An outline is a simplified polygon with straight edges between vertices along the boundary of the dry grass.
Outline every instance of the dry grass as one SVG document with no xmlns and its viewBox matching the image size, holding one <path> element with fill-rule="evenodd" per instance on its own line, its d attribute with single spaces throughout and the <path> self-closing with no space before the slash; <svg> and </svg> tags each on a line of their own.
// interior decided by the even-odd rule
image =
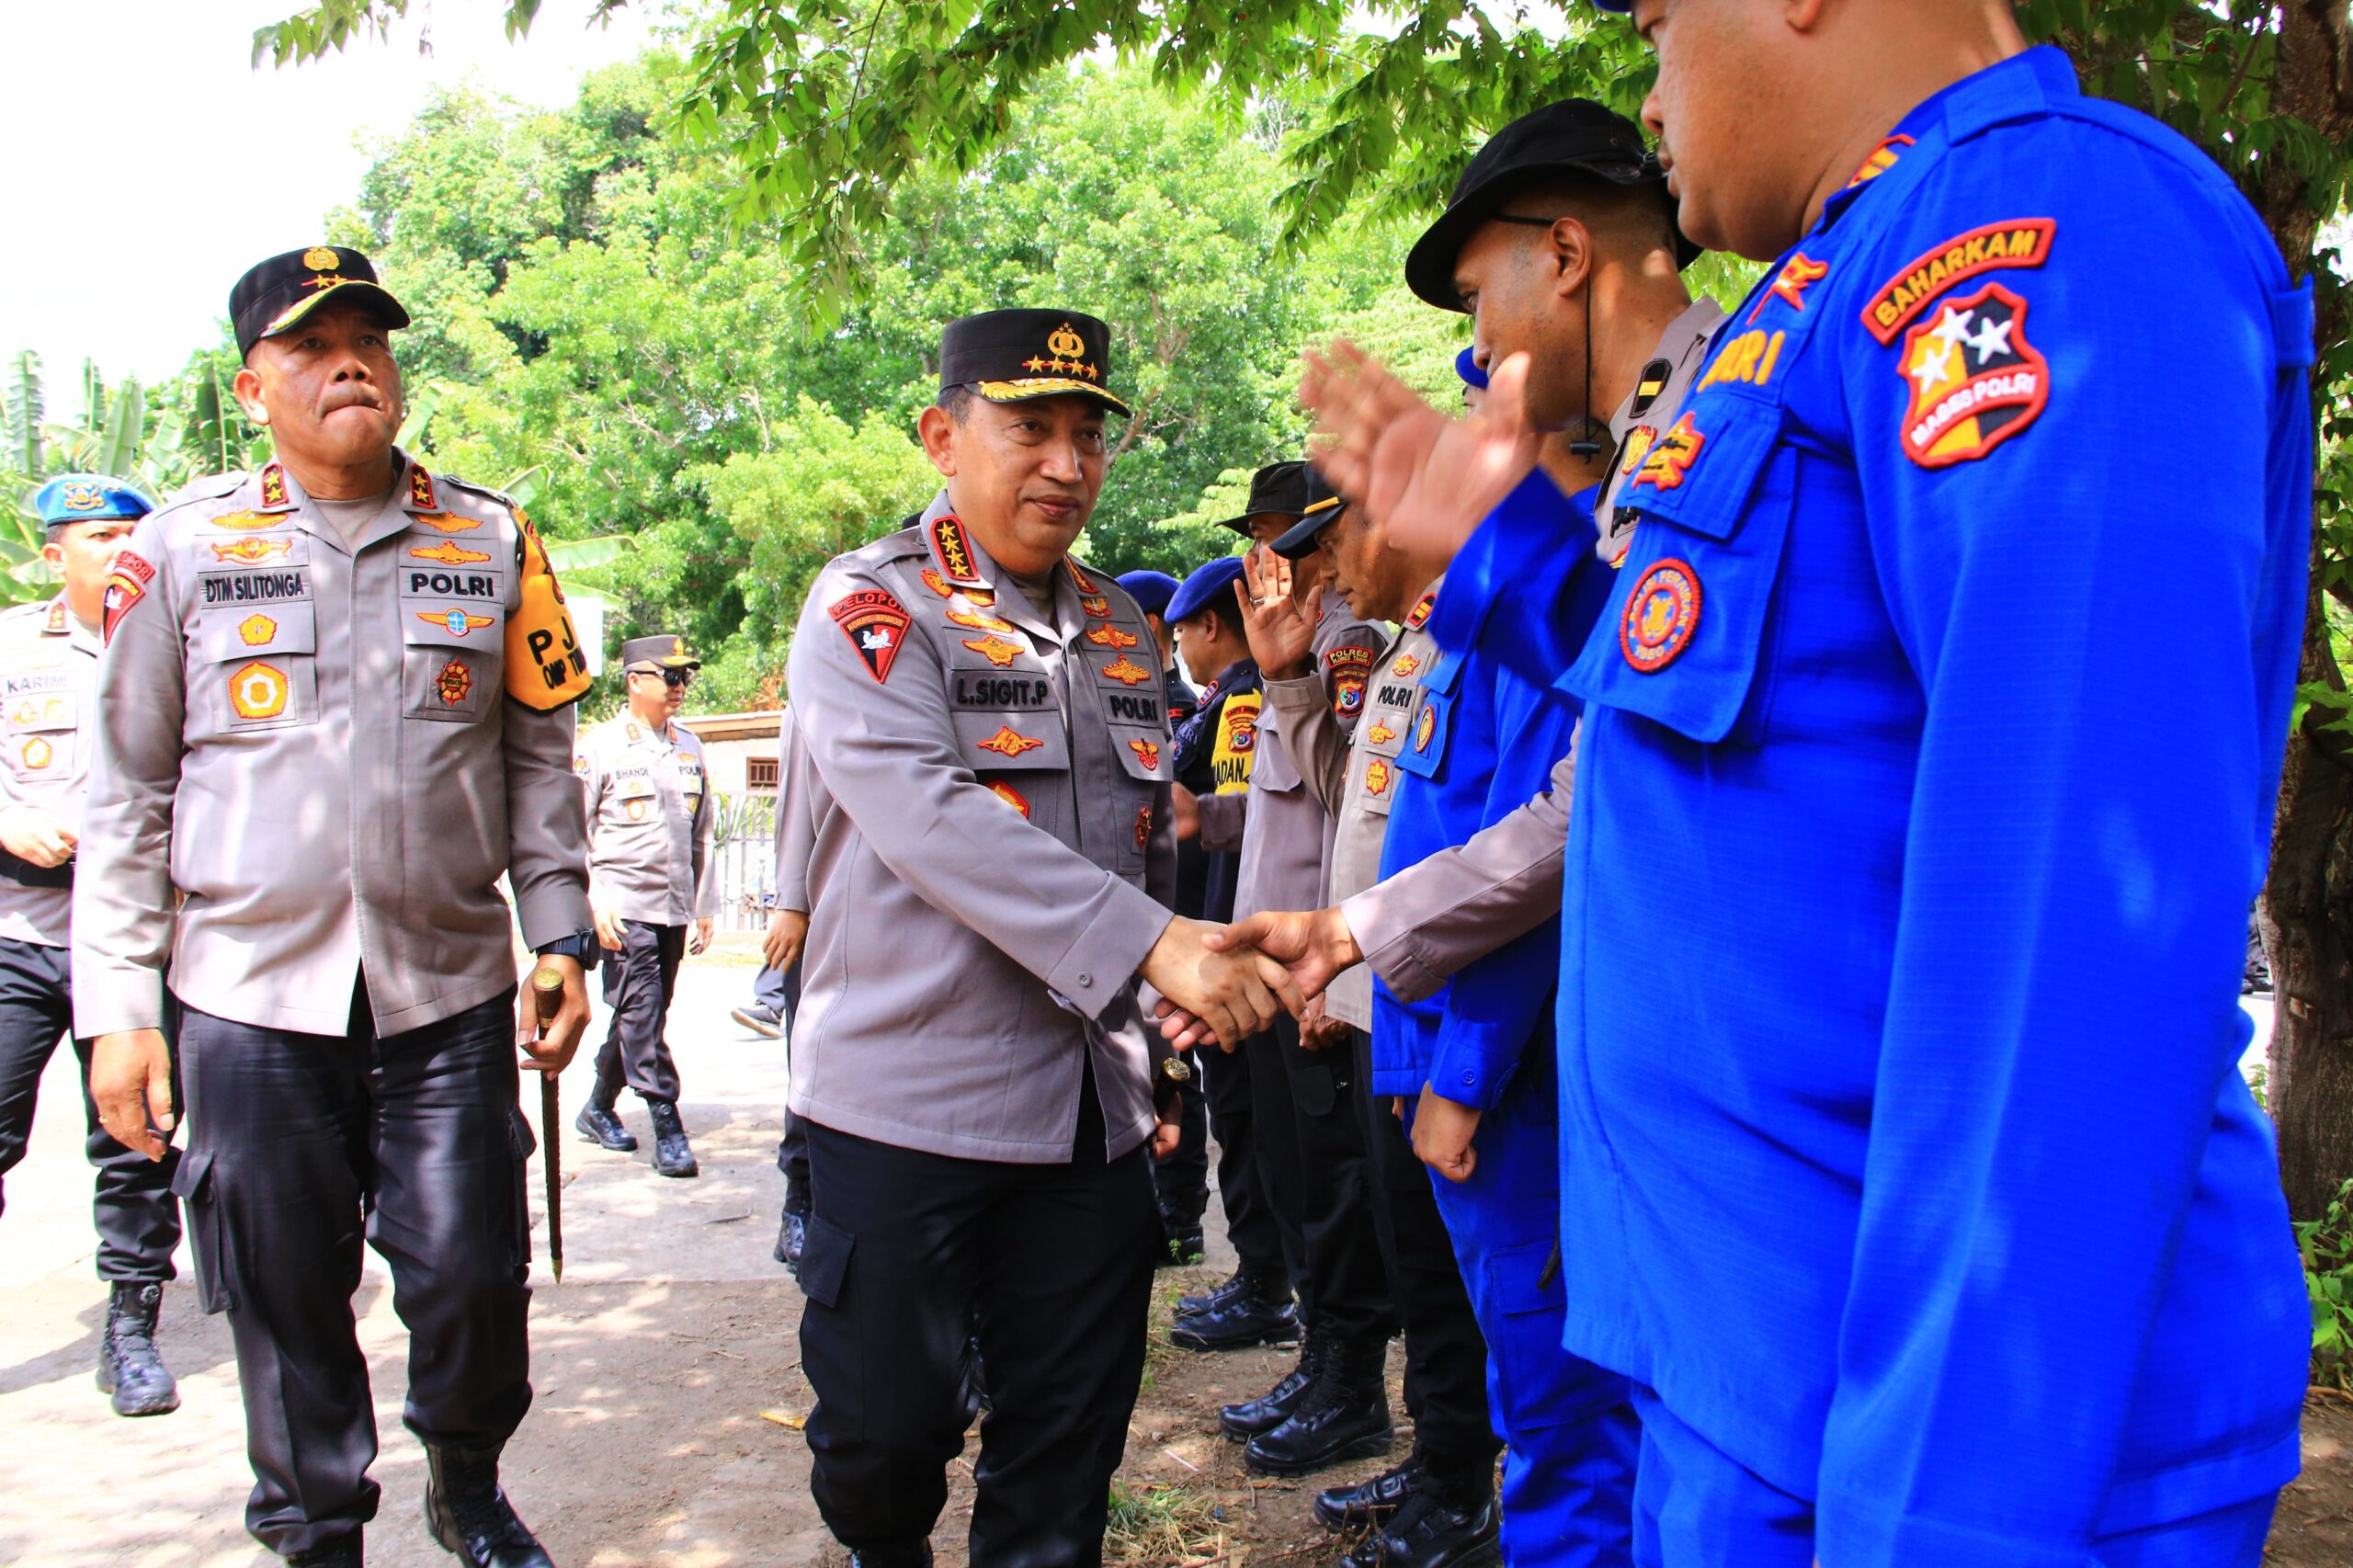
<svg viewBox="0 0 2353 1568">
<path fill-rule="evenodd" d="M 1244 1562 L 1240 1549 L 1230 1540 L 1222 1521 L 1223 1506 L 1211 1494 L 1183 1484 L 1154 1484 L 1138 1491 L 1115 1483 L 1112 1488 L 1104 1562 L 1128 1568 L 1222 1568 Z"/>
</svg>

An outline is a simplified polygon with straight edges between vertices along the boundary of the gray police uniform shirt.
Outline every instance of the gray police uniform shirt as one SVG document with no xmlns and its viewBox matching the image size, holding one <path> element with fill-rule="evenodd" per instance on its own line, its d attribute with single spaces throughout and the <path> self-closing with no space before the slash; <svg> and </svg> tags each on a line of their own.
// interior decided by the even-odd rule
<svg viewBox="0 0 2353 1568">
<path fill-rule="evenodd" d="M 1539 925 L 1560 909 L 1564 845 L 1574 776 L 1574 749 L 1555 765 L 1546 791 L 1460 846 L 1447 848 L 1387 881 L 1338 901 L 1369 970 L 1407 1001 L 1429 996 L 1462 967 Z M 1638 386 L 1611 418 L 1618 455 L 1596 515 L 1603 531 L 1598 553 L 1614 566 L 1623 557 L 1636 514 L 1615 505 L 1619 493 L 1652 441 L 1673 423 L 1707 359 L 1711 343 L 1728 318 L 1716 301 L 1702 295 L 1669 325 L 1654 353 L 1667 371 L 1655 392 Z"/>
<path fill-rule="evenodd" d="M 0 818 L 19 806 L 43 810 L 70 832 L 79 833 L 88 774 L 88 748 L 83 733 L 95 695 L 100 638 L 73 618 L 63 596 L 48 602 L 18 606 L 0 613 Z M 61 949 L 69 945 L 71 887 L 33 887 L 0 877 L 0 938 Z"/>
<path fill-rule="evenodd" d="M 716 915 L 717 895 L 712 848 L 714 809 L 709 793 L 703 744 L 691 731 L 673 721 L 665 733 L 624 712 L 596 726 L 580 738 L 574 766 L 582 779 L 589 822 L 589 876 L 591 903 L 626 921 L 676 926 Z"/>
<path fill-rule="evenodd" d="M 395 451 L 396 487 L 353 551 L 279 465 L 199 488 L 142 521 L 111 576 L 73 925 L 76 1029 L 85 1036 L 161 1025 L 165 962 L 175 994 L 200 1011 L 256 1026 L 343 1037 L 362 969 L 379 1033 L 423 1027 L 494 997 L 516 983 L 509 910 L 497 884 L 506 875 L 525 942 L 536 948 L 589 926 L 582 790 L 572 774 L 574 716 L 569 707 L 541 712 L 505 696 L 505 624 L 518 602 L 522 527 L 499 495 L 427 472 Z"/>
<path fill-rule="evenodd" d="M 798 710 L 788 705 L 779 722 L 778 786 L 774 822 L 776 864 L 774 908 L 783 911 L 809 914 L 808 868 L 815 847 L 816 820 L 807 806 L 812 795 L 806 749 L 800 740 Z"/>
<path fill-rule="evenodd" d="M 1237 921 L 1260 912 L 1301 909 L 1319 905 L 1335 825 L 1320 801 L 1306 790 L 1299 767 L 1291 760 L 1271 711 L 1258 730 L 1258 750 L 1246 793 L 1201 797 L 1199 841 L 1206 850 L 1240 848 L 1233 916 Z M 1372 663 L 1389 638 L 1385 629 L 1355 618 L 1338 593 L 1325 591 L 1312 642 L 1316 674 L 1344 734 L 1351 730 L 1361 709 Z"/>
<path fill-rule="evenodd" d="M 816 825 L 807 872 L 811 921 L 792 1062 L 791 1110 L 828 1128 L 895 1145 L 969 1159 L 1044 1164 L 1072 1159 L 1083 1070 L 1090 1061 L 1111 1158 L 1136 1148 L 1153 1131 L 1145 1028 L 1135 973 L 1169 921 L 1176 867 L 1168 809 L 1174 759 L 1158 660 L 1144 616 L 1116 583 L 1071 561 L 1051 575 L 1051 605 L 1034 607 L 950 512 L 943 493 L 915 524 L 830 562 L 813 585 L 791 647 L 789 676 L 804 766 L 794 777 Z"/>
<path fill-rule="evenodd" d="M 1389 816 L 1402 775 L 1396 761 L 1420 707 L 1422 680 L 1440 652 L 1426 626 L 1439 585 L 1433 584 L 1372 665 L 1360 719 L 1348 737 L 1313 677 L 1268 683 L 1267 690 L 1284 733 L 1292 736 L 1306 786 L 1331 812 L 1336 823 L 1324 901 L 1340 901 L 1377 881 Z M 1327 1014 L 1361 1030 L 1371 1028 L 1371 976 L 1359 965 L 1336 977 L 1324 992 Z"/>
</svg>

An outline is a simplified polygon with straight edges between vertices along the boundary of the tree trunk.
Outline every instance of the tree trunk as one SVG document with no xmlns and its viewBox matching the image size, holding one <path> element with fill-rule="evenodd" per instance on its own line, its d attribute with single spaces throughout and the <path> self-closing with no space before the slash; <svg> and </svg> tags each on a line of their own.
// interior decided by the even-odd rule
<svg viewBox="0 0 2353 1568">
<path fill-rule="evenodd" d="M 2274 973 L 2278 1015 L 2269 1056 L 2268 1100 L 2278 1124 L 2285 1190 L 2295 1219 L 2316 1219 L 2342 1183 L 2353 1176 L 2353 759 L 2341 739 L 2317 731 L 2336 715 L 2316 708 L 2289 743 L 2261 923 Z M 2347 89 L 2348 32 L 2346 0 L 2292 0 L 2283 7 L 2272 92 L 2273 108 L 2302 119 L 2340 146 L 2353 123 Z M 2305 181 L 2280 165 L 2264 180 L 2256 197 L 2263 218 L 2298 276 L 2313 272 L 2318 222 Z M 2345 681 L 2332 653 L 2322 590 L 2323 549 L 2316 531 L 2300 679 L 2344 689 Z M 2346 326 L 2340 302 L 2325 297 L 2317 337 L 2324 344 L 2335 342 Z"/>
</svg>

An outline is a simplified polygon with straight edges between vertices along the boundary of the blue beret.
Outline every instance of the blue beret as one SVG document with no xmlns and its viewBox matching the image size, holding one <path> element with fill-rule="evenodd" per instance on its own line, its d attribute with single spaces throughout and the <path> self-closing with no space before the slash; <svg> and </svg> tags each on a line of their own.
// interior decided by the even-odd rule
<svg viewBox="0 0 2353 1568">
<path fill-rule="evenodd" d="M 33 502 L 46 528 L 55 528 L 77 522 L 106 519 L 136 519 L 153 510 L 151 504 L 128 483 L 108 476 L 87 473 L 67 473 L 54 477 L 39 488 Z"/>
<path fill-rule="evenodd" d="M 1211 608 L 1231 612 L 1236 608 L 1231 586 L 1244 576 L 1244 562 L 1239 556 L 1220 557 L 1193 571 L 1185 580 L 1169 603 L 1164 615 L 1172 625 Z"/>
<path fill-rule="evenodd" d="M 1178 580 L 1169 574 L 1149 570 L 1137 570 L 1119 575 L 1115 580 L 1137 603 L 1147 614 L 1163 615 L 1179 587 Z"/>
<path fill-rule="evenodd" d="M 1475 363 L 1473 347 L 1466 347 L 1457 356 L 1456 366 L 1459 376 L 1466 386 L 1476 389 L 1485 389 L 1489 383 L 1488 374 Z"/>
</svg>

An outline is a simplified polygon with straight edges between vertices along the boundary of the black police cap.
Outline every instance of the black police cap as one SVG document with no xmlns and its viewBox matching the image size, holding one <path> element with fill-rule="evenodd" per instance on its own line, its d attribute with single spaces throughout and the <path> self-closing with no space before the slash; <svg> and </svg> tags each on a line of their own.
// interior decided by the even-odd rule
<svg viewBox="0 0 2353 1568">
<path fill-rule="evenodd" d="M 682 638 L 667 633 L 625 640 L 620 650 L 624 670 L 642 673 L 650 667 L 656 670 L 699 669 L 702 663 L 690 650 Z"/>
<path fill-rule="evenodd" d="M 1413 246 L 1405 262 L 1405 278 L 1414 294 L 1435 306 L 1458 312 L 1465 309 L 1453 285 L 1454 268 L 1466 239 L 1524 186 L 1543 176 L 1564 175 L 1595 178 L 1619 187 L 1655 186 L 1672 219 L 1676 205 L 1666 189 L 1665 176 L 1633 122 L 1591 100 L 1567 99 L 1540 108 L 1499 129 L 1472 159 L 1459 180 L 1447 210 Z M 1676 228 L 1677 267 L 1687 266 L 1703 253 Z"/>
<path fill-rule="evenodd" d="M 1320 531 L 1341 516 L 1347 503 L 1312 464 L 1304 464 L 1306 482 L 1306 500 L 1297 523 L 1271 543 L 1273 551 L 1288 559 L 1300 560 L 1316 550 Z"/>
<path fill-rule="evenodd" d="M 338 246 L 316 245 L 271 257 L 253 267 L 238 280 L 230 296 L 229 311 L 240 355 L 248 354 L 256 342 L 290 330 L 326 300 L 360 302 L 372 307 L 387 328 L 404 328 L 411 319 L 397 299 L 381 285 L 368 258 L 357 250 Z"/>
<path fill-rule="evenodd" d="M 1278 462 L 1256 471 L 1243 514 L 1221 520 L 1221 526 L 1249 538 L 1249 519 L 1259 515 L 1282 515 L 1295 519 L 1303 516 L 1313 497 L 1310 493 L 1312 467 L 1302 460 Z"/>
<path fill-rule="evenodd" d="M 1084 395 L 1124 417 L 1131 412 L 1128 404 L 1109 391 L 1110 330 L 1101 319 L 1082 312 L 1009 308 L 964 317 L 949 324 L 941 335 L 940 388 L 966 385 L 989 402 L 1009 403 L 1058 395 Z"/>
</svg>

